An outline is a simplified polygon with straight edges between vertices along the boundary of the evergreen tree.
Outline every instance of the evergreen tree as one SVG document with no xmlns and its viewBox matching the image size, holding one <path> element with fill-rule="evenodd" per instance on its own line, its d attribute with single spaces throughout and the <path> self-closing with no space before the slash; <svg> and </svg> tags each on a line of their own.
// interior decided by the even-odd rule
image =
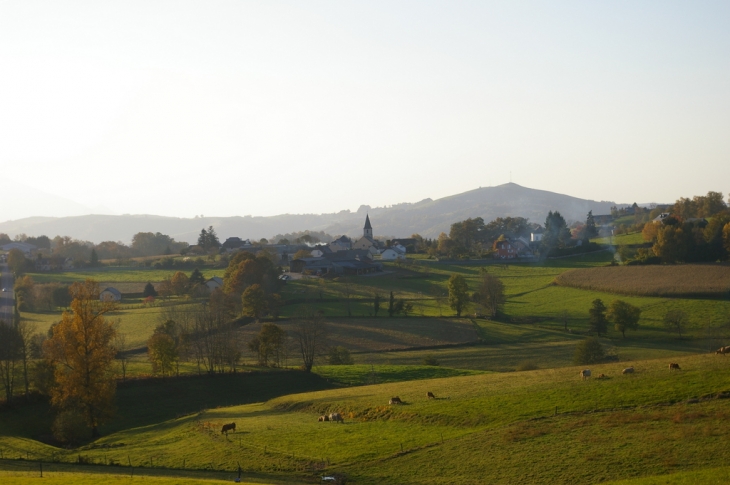
<svg viewBox="0 0 730 485">
<path fill-rule="evenodd" d="M 391 290 L 389 298 L 388 311 L 389 316 L 392 317 L 395 311 L 395 300 L 393 292 Z"/>
<path fill-rule="evenodd" d="M 93 266 L 97 266 L 99 262 L 98 256 L 96 250 L 92 248 L 90 258 L 90 265 Z"/>
<path fill-rule="evenodd" d="M 377 292 L 374 297 L 373 308 L 375 318 L 377 316 L 380 309 L 380 296 Z"/>
<path fill-rule="evenodd" d="M 592 302 L 592 306 L 589 312 L 589 332 L 591 333 L 595 332 L 600 337 L 602 333 L 607 333 L 608 321 L 606 317 L 606 313 L 607 309 L 601 299 L 596 299 Z"/>
<path fill-rule="evenodd" d="M 216 233 L 212 225 L 206 230 L 205 228 L 201 230 L 198 240 L 198 246 L 202 247 L 203 249 L 208 250 L 220 247 L 220 242 Z"/>
<path fill-rule="evenodd" d="M 591 210 L 587 215 L 586 222 L 583 231 L 583 239 L 587 241 L 598 236 L 598 230 L 597 230 L 594 218 Z"/>
<path fill-rule="evenodd" d="M 566 246 L 571 237 L 570 231 L 565 220 L 558 211 L 554 212 L 550 211 L 545 222 L 545 228 L 541 244 L 545 256 L 554 248 L 562 248 Z"/>
<path fill-rule="evenodd" d="M 205 284 L 205 278 L 198 268 L 195 268 L 191 275 L 189 279 L 189 283 L 191 287 L 196 287 L 194 286 Z"/>
<path fill-rule="evenodd" d="M 151 296 L 152 297 L 156 297 L 158 294 L 153 285 L 149 282 L 145 285 L 145 287 L 143 291 L 143 296 L 146 298 Z"/>
</svg>

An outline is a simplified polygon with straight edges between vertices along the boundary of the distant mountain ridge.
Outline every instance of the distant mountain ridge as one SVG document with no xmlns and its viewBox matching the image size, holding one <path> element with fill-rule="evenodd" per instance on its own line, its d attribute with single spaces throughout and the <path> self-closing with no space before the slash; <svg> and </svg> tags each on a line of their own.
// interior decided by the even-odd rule
<svg viewBox="0 0 730 485">
<path fill-rule="evenodd" d="M 287 214 L 265 217 L 210 217 L 182 218 L 148 215 L 89 215 L 66 217 L 33 217 L 0 223 L 0 233 L 6 233 L 13 237 L 21 232 L 31 236 L 46 235 L 50 237 L 62 235 L 97 243 L 110 240 L 129 243 L 133 235 L 139 232 L 160 232 L 181 241 L 196 242 L 201 229 L 213 226 L 222 241 L 231 236 L 254 239 L 269 238 L 277 234 L 308 230 L 324 231 L 333 235 L 361 235 L 366 213 L 370 216 L 375 236 L 407 237 L 416 232 L 425 237 L 437 237 L 440 232 L 448 232 L 451 224 L 468 218 L 481 217 L 488 222 L 498 217 L 517 216 L 528 218 L 532 222 L 543 224 L 549 210 L 558 211 L 569 221 L 584 220 L 590 210 L 596 215 L 609 213 L 612 205 L 624 206 L 610 201 L 593 201 L 542 190 L 528 188 L 512 183 L 503 185 L 481 188 L 435 200 L 428 199 L 415 203 L 405 203 L 387 207 L 370 207 L 364 205 L 354 212 L 348 210 L 329 214 Z"/>
</svg>

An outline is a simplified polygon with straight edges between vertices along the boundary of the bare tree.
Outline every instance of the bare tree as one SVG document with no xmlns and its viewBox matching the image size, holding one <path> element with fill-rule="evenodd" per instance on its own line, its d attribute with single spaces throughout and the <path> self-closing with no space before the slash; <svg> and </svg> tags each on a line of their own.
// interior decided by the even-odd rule
<svg viewBox="0 0 730 485">
<path fill-rule="evenodd" d="M 669 329 L 677 331 L 680 339 L 682 338 L 682 330 L 686 328 L 689 324 L 689 318 L 686 312 L 680 310 L 674 309 L 676 310 L 669 310 L 665 315 L 663 319 L 663 324 L 669 328 Z"/>
<path fill-rule="evenodd" d="M 568 329 L 567 325 L 568 323 L 569 317 L 569 313 L 567 309 L 563 309 L 559 314 L 560 321 L 561 320 L 564 324 L 564 329 L 567 333 Z"/>
<path fill-rule="evenodd" d="M 304 308 L 298 317 L 291 333 L 303 360 L 303 366 L 306 371 L 310 372 L 313 366 L 315 358 L 326 350 L 327 346 L 327 327 L 322 312 L 310 307 Z"/>
<path fill-rule="evenodd" d="M 126 372 L 129 358 L 127 352 L 129 348 L 127 341 L 126 334 L 117 331 L 114 341 L 114 346 L 117 351 L 115 358 L 119 361 L 122 374 L 123 381 L 126 380 Z M 119 319 L 115 323 L 115 327 L 119 330 Z"/>
<path fill-rule="evenodd" d="M 208 373 L 223 372 L 227 365 L 230 370 L 234 370 L 241 357 L 239 340 L 233 323 L 229 321 L 227 314 L 223 309 L 210 305 L 204 304 L 199 307 L 195 314 L 195 318 L 190 335 L 190 341 L 192 350 L 200 371 L 201 362 Z"/>
<path fill-rule="evenodd" d="M 20 319 L 16 326 L 17 335 L 19 339 L 18 343 L 19 347 L 18 349 L 23 368 L 23 374 L 25 389 L 25 395 L 27 398 L 29 391 L 29 380 L 28 371 L 29 363 L 31 359 L 33 338 L 37 329 L 36 325 L 24 319 Z"/>
<path fill-rule="evenodd" d="M 15 383 L 16 365 L 21 358 L 21 351 L 22 343 L 21 338 L 16 327 L 8 325 L 0 320 L 0 378 L 5 389 L 6 401 L 9 402 L 13 399 Z"/>
</svg>

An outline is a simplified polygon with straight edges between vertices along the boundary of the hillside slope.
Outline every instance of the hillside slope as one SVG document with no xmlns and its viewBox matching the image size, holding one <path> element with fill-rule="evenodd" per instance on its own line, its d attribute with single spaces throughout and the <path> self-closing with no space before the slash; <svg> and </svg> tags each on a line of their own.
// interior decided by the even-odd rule
<svg viewBox="0 0 730 485">
<path fill-rule="evenodd" d="M 375 235 L 405 237 L 417 232 L 425 237 L 437 237 L 440 232 L 447 232 L 452 223 L 471 217 L 481 217 L 487 222 L 499 217 L 518 216 L 529 218 L 533 222 L 543 223 L 548 210 L 558 210 L 568 220 L 583 220 L 589 211 L 599 214 L 608 213 L 614 202 L 586 200 L 542 190 L 532 189 L 511 183 L 493 187 L 486 187 L 435 200 L 428 199 L 415 203 L 405 203 L 387 207 L 372 208 L 364 205 L 354 212 L 348 210 L 329 214 L 286 214 L 268 217 L 221 217 L 181 218 L 147 215 L 90 215 L 58 218 L 36 217 L 0 223 L 0 233 L 8 233 L 11 237 L 21 233 L 36 236 L 45 234 L 49 236 L 64 235 L 97 243 L 106 240 L 129 242 L 136 232 L 161 232 L 182 241 L 195 242 L 201 229 L 212 225 L 222 239 L 232 236 L 255 239 L 296 231 L 321 230 L 334 235 L 347 234 L 352 236 L 361 235 L 366 212 L 370 215 Z"/>
</svg>

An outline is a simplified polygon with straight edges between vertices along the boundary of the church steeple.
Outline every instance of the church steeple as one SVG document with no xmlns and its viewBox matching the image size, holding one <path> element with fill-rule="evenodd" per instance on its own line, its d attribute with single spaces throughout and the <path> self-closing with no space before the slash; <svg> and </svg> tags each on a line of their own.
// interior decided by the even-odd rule
<svg viewBox="0 0 730 485">
<path fill-rule="evenodd" d="M 364 237 L 368 237 L 372 238 L 373 236 L 373 232 L 371 224 L 369 219 L 369 215 L 366 214 L 366 219 L 364 227 L 363 232 Z"/>
</svg>

